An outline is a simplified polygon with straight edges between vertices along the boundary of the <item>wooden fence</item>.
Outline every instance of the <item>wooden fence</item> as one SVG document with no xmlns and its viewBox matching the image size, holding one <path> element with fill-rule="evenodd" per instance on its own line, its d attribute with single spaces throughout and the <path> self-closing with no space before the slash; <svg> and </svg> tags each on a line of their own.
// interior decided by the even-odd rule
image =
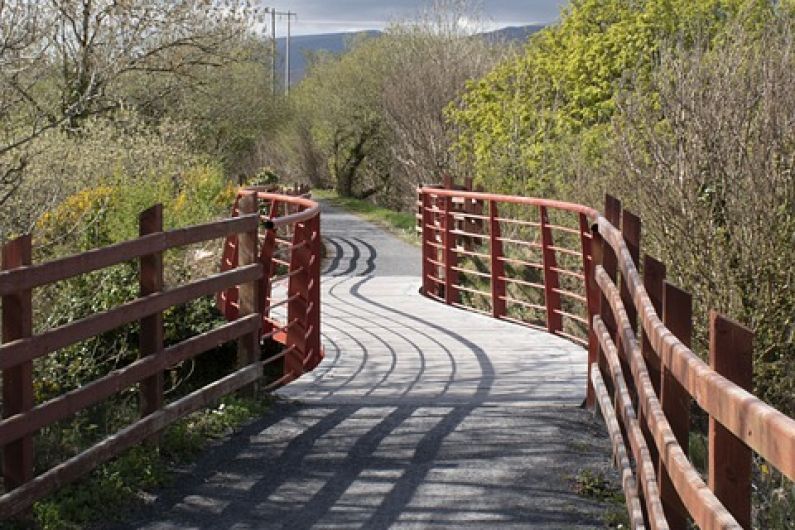
<svg viewBox="0 0 795 530">
<path fill-rule="evenodd" d="M 460 297 L 473 289 L 462 284 L 461 276 L 475 274 L 491 286 L 476 293 L 495 318 L 514 320 L 509 313 L 511 303 L 545 314 L 546 330 L 588 346 L 588 381 L 586 405 L 600 407 L 610 434 L 633 528 L 686 529 L 690 520 L 703 529 L 751 528 L 751 468 L 753 451 L 791 480 L 795 480 L 795 421 L 752 395 L 752 331 L 716 312 L 711 312 L 708 362 L 704 361 L 689 348 L 692 329 L 692 296 L 665 280 L 665 265 L 648 255 L 641 256 L 641 220 L 608 195 L 604 216 L 592 209 L 571 203 L 428 187 L 418 190 L 423 249 L 423 294 L 447 304 L 483 311 L 483 305 Z M 698 405 L 709 417 L 707 476 L 703 477 L 688 458 L 691 405 Z M 566 233 L 582 242 L 577 252 L 581 267 L 576 272 L 557 263 L 574 250 L 572 245 L 556 244 L 554 239 Z M 542 303 L 519 300 L 507 294 L 505 286 L 518 281 L 544 294 Z M 508 258 L 505 254 L 505 245 L 526 246 L 541 255 L 541 260 Z M 587 323 L 586 335 L 566 333 L 565 320 Z M 569 297 L 585 305 L 584 311 L 562 311 L 560 299 Z M 514 277 L 533 269 L 542 271 L 542 281 L 528 282 Z M 479 260 L 483 267 L 468 270 L 460 264 L 463 258 Z M 569 224 L 548 222 L 552 211 L 560 218 L 575 216 Z M 560 289 L 563 276 L 578 282 L 579 288 Z M 506 227 L 521 226 L 516 239 L 503 236 Z M 506 205 L 521 205 L 512 218 L 501 213 Z M 505 272 L 506 264 L 515 265 L 513 278 Z M 533 326 L 532 318 L 517 321 Z"/>
<path fill-rule="evenodd" d="M 140 214 L 140 238 L 47 263 L 31 264 L 31 236 L 24 236 L 3 246 L 0 291 L 2 298 L 2 344 L 0 348 L 0 368 L 3 380 L 3 418 L 0 425 L 5 493 L 0 499 L 0 520 L 25 510 L 38 498 L 81 476 L 126 449 L 149 438 L 179 418 L 208 405 L 225 395 L 256 383 L 262 377 L 264 365 L 284 357 L 296 360 L 289 365 L 290 378 L 281 377 L 270 386 L 280 385 L 304 372 L 307 356 L 319 356 L 319 206 L 308 199 L 244 191 L 239 200 L 237 216 L 217 222 L 163 232 L 162 206 L 156 206 Z M 139 260 L 140 297 L 116 308 L 34 334 L 32 289 L 130 261 Z M 140 358 L 93 381 L 43 403 L 34 403 L 33 362 L 58 350 L 133 322 L 140 322 Z M 34 477 L 34 435 L 40 430 L 135 385 L 140 385 L 140 419 L 77 455 Z M 209 240 L 234 237 L 236 249 L 235 264 L 216 274 L 169 289 L 164 288 L 163 253 L 168 250 Z M 232 289 L 236 297 L 234 317 L 228 324 L 165 348 L 162 313 L 169 308 Z M 232 340 L 238 343 L 238 370 L 170 403 L 165 403 L 163 392 L 164 370 Z M 263 284 L 273 283 L 271 275 L 275 228 L 291 226 L 295 239 L 288 250 L 290 313 L 296 322 L 283 324 L 272 318 L 263 328 L 263 316 L 268 308 L 261 294 Z M 263 234 L 259 201 L 265 199 L 291 205 L 289 215 L 265 220 Z M 279 356 L 261 360 L 260 340 L 269 337 L 281 338 L 286 347 Z"/>
</svg>

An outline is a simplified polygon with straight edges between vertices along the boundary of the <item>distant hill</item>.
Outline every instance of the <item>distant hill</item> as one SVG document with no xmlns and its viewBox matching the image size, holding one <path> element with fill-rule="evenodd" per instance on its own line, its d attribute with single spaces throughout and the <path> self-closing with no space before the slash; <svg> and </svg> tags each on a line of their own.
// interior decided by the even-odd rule
<svg viewBox="0 0 795 530">
<path fill-rule="evenodd" d="M 352 39 L 361 34 L 366 34 L 372 36 L 378 36 L 382 32 L 375 30 L 361 32 L 351 32 L 298 36 L 292 38 L 290 55 L 291 61 L 291 84 L 296 84 L 304 77 L 307 67 L 307 54 L 319 51 L 326 51 L 334 53 L 343 53 Z M 482 34 L 489 40 L 494 42 L 501 41 L 524 41 L 531 35 L 544 27 L 543 25 L 529 25 L 525 26 L 506 27 Z M 278 71 L 281 78 L 284 74 L 284 62 L 286 39 L 281 37 L 277 41 L 277 53 L 280 58 Z"/>
<path fill-rule="evenodd" d="M 483 34 L 489 41 L 525 41 L 533 34 L 539 31 L 545 27 L 544 25 L 528 25 L 524 26 L 515 26 L 507 27 Z"/>
</svg>

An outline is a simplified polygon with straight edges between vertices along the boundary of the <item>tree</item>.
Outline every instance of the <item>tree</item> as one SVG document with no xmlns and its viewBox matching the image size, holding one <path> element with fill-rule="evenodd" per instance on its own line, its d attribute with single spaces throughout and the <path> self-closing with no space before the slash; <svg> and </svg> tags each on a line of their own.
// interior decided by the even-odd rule
<svg viewBox="0 0 795 530">
<path fill-rule="evenodd" d="M 769 0 L 651 0 L 640 2 L 621 0 L 574 0 L 564 11 L 558 24 L 548 27 L 531 37 L 523 54 L 515 60 L 507 61 L 483 78 L 472 84 L 457 104 L 449 108 L 449 117 L 461 132 L 455 146 L 461 160 L 473 170 L 477 182 L 487 183 L 491 189 L 512 193 L 543 194 L 557 191 L 572 182 L 570 154 L 573 148 L 588 161 L 598 159 L 604 151 L 610 121 L 615 111 L 617 93 L 633 86 L 643 87 L 659 58 L 660 46 L 675 40 L 687 45 L 697 36 L 715 37 L 734 14 L 742 13 L 751 25 L 765 19 L 772 9 Z"/>
<path fill-rule="evenodd" d="M 181 85 L 195 81 L 194 75 L 196 67 L 212 67 L 229 63 L 232 59 L 233 44 L 249 27 L 249 18 L 258 14 L 238 1 L 221 5 L 191 0 L 124 0 L 0 0 L 0 115 L 3 125 L 0 147 L 0 204 L 4 203 L 19 185 L 27 160 L 35 150 L 30 144 L 46 130 L 62 126 L 75 133 L 87 117 L 104 114 L 125 107 L 140 107 Z M 142 90 L 132 91 L 127 89 L 137 81 Z"/>
<path fill-rule="evenodd" d="M 331 176 L 341 194 L 363 197 L 372 196 L 382 204 L 398 208 L 411 206 L 417 184 L 438 181 L 443 173 L 455 170 L 455 161 L 450 152 L 454 131 L 444 116 L 444 108 L 465 89 L 466 80 L 482 75 L 503 55 L 502 48 L 472 34 L 472 21 L 477 19 L 467 2 L 457 1 L 437 2 L 417 18 L 394 24 L 378 37 L 364 37 L 354 41 L 349 51 L 339 56 L 320 54 L 313 59 L 309 73 L 295 94 L 294 101 L 299 111 L 299 128 L 309 123 L 312 140 L 319 149 L 307 149 L 304 135 L 295 134 L 307 167 L 313 166 L 318 151 L 326 155 Z"/>
<path fill-rule="evenodd" d="M 377 191 L 389 173 L 388 163 L 385 158 L 388 133 L 381 103 L 381 91 L 389 63 L 384 41 L 364 35 L 351 44 L 351 50 L 341 55 L 322 54 L 316 57 L 305 80 L 292 94 L 301 120 L 309 120 L 313 138 L 327 157 L 331 175 L 340 194 L 347 196 L 368 196 Z"/>
<path fill-rule="evenodd" d="M 481 29 L 478 25 L 479 16 L 466 1 L 438 2 L 416 20 L 395 24 L 388 29 L 385 37 L 392 49 L 392 64 L 383 88 L 383 107 L 392 136 L 389 148 L 395 163 L 395 186 L 400 197 L 413 202 L 415 188 L 424 183 L 440 182 L 444 174 L 456 174 L 459 169 L 451 148 L 454 138 L 455 130 L 445 116 L 444 109 L 465 90 L 467 81 L 481 77 L 508 53 L 508 47 L 491 44 L 475 33 Z"/>
</svg>

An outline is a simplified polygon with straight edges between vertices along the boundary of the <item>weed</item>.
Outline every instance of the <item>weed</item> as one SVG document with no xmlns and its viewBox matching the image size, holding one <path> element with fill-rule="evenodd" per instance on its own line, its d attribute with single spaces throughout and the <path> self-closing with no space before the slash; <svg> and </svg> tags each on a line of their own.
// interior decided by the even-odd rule
<svg viewBox="0 0 795 530">
<path fill-rule="evenodd" d="M 84 479 L 67 486 L 34 504 L 31 517 L 26 520 L 13 521 L 12 529 L 39 528 L 43 530 L 64 530 L 84 527 L 93 521 L 117 519 L 127 509 L 140 500 L 143 492 L 168 483 L 171 475 L 169 466 L 189 461 L 197 456 L 209 440 L 227 435 L 251 419 L 260 415 L 269 407 L 268 397 L 246 398 L 232 395 L 223 398 L 217 406 L 196 412 L 177 422 L 163 431 L 158 444 L 144 444 L 132 448 L 113 460 L 99 467 Z"/>
</svg>

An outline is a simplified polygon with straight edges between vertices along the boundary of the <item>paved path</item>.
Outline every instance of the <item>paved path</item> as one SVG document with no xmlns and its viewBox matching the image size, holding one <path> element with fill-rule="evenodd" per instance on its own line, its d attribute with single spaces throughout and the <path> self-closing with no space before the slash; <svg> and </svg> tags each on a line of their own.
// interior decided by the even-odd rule
<svg viewBox="0 0 795 530">
<path fill-rule="evenodd" d="M 419 296 L 420 251 L 351 215 L 324 206 L 322 228 L 329 253 L 323 280 L 323 333 L 327 357 L 315 371 L 278 392 L 287 401 L 277 404 L 271 413 L 211 451 L 181 477 L 177 486 L 166 490 L 127 527 L 160 528 L 583 528 L 602 527 L 603 505 L 574 494 L 573 477 L 583 468 L 604 468 L 609 457 L 609 445 L 598 423 L 578 407 L 585 392 L 585 353 L 580 347 L 554 336 L 445 306 Z"/>
</svg>

